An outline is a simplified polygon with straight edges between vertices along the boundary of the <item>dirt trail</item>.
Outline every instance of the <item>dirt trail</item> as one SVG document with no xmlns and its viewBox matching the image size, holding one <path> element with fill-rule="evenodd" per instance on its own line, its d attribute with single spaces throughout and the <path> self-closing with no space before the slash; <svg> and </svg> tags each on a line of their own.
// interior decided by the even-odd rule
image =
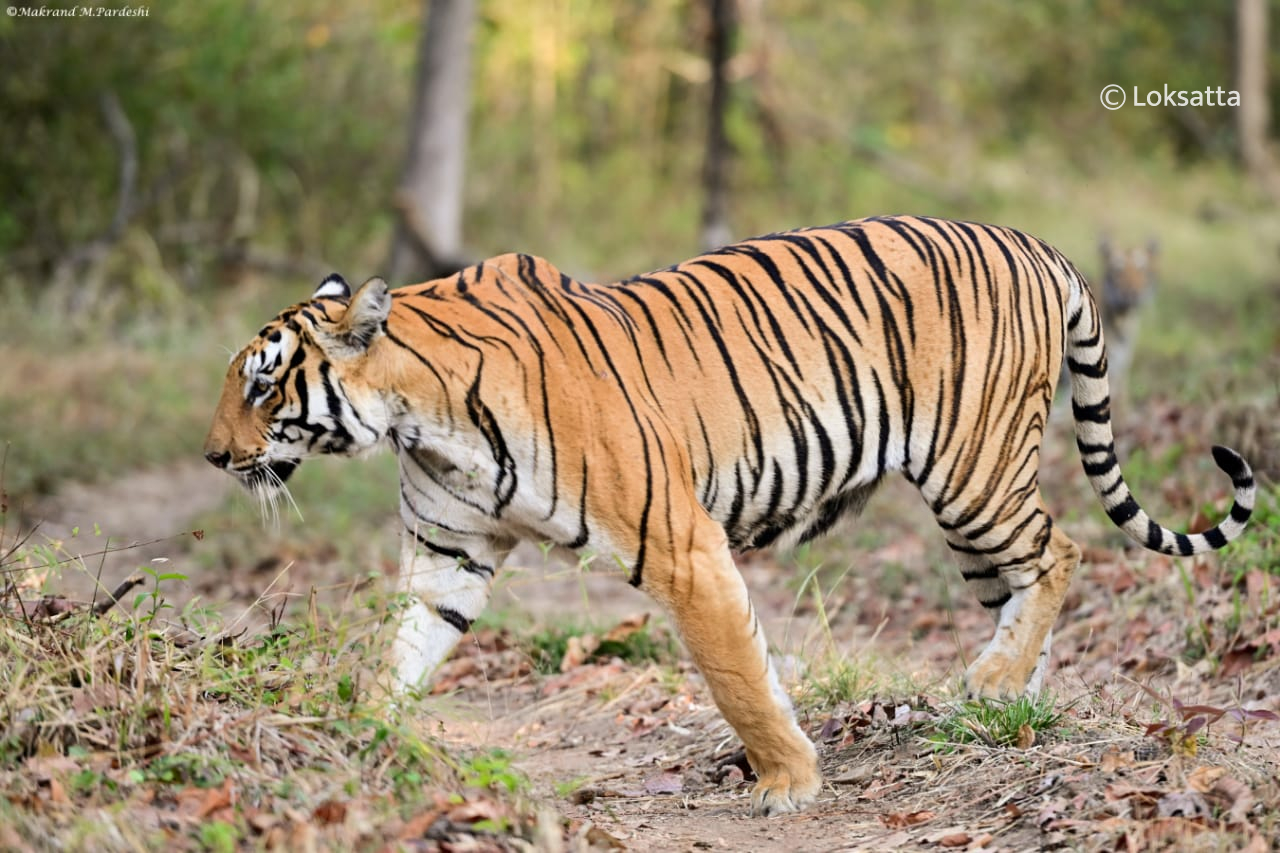
<svg viewBox="0 0 1280 853">
<path fill-rule="evenodd" d="M 133 472 L 96 484 L 70 484 L 22 513 L 24 531 L 36 527 L 31 542 L 59 543 L 64 556 L 80 558 L 87 572 L 65 571 L 55 591 L 70 598 L 83 599 L 93 597 L 98 576 L 108 589 L 150 561 L 174 557 L 188 551 L 193 520 L 217 507 L 231 490 L 232 481 L 203 462 L 192 461 Z"/>
</svg>

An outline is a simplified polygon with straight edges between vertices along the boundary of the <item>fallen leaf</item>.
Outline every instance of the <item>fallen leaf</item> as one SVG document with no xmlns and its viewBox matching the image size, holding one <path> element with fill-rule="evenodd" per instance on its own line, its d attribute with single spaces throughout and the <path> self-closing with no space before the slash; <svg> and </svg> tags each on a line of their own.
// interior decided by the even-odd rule
<svg viewBox="0 0 1280 853">
<path fill-rule="evenodd" d="M 568 637 L 566 650 L 560 662 L 559 667 L 560 672 L 565 673 L 581 666 L 589 660 L 599 646 L 600 642 L 593 634 L 585 634 Z"/>
<path fill-rule="evenodd" d="M 1246 824 L 1248 815 L 1254 804 L 1255 800 L 1253 793 L 1247 785 L 1229 776 L 1222 776 L 1216 780 L 1211 790 L 1206 793 L 1206 798 L 1217 806 L 1227 824 Z"/>
<path fill-rule="evenodd" d="M 399 831 L 398 838 L 405 841 L 423 838 L 432 825 L 442 816 L 443 811 L 440 807 L 421 813 L 408 821 Z"/>
<path fill-rule="evenodd" d="M 230 806 L 233 802 L 233 791 L 231 778 L 227 778 L 219 788 L 209 789 L 206 793 L 195 816 L 199 819 L 205 818 L 217 811 Z"/>
<path fill-rule="evenodd" d="M 1028 724 L 1024 723 L 1019 727 L 1015 744 L 1018 749 L 1025 750 L 1034 745 L 1036 738 L 1034 729 Z"/>
<path fill-rule="evenodd" d="M 1135 762 L 1135 753 L 1131 750 L 1123 751 L 1113 745 L 1101 756 L 1100 765 L 1101 771 L 1105 773 L 1113 773 L 1120 769 L 1131 767 Z"/>
<path fill-rule="evenodd" d="M 1197 768 L 1188 775 L 1187 780 L 1188 785 L 1195 791 L 1203 794 L 1213 789 L 1218 781 L 1226 772 L 1225 768 L 1212 766 L 1203 766 Z"/>
<path fill-rule="evenodd" d="M 1053 823 L 1061 818 L 1068 804 L 1066 800 L 1062 798 L 1055 798 L 1044 805 L 1036 816 L 1036 825 L 1042 830 L 1047 830 Z"/>
<path fill-rule="evenodd" d="M 882 814 L 878 816 L 880 821 L 889 829 L 899 829 L 920 824 L 929 821 L 936 816 L 934 812 L 925 810 L 915 812 Z"/>
<path fill-rule="evenodd" d="M 950 848 L 966 846 L 971 842 L 972 838 L 968 833 L 962 832 L 946 835 L 938 839 L 937 842 L 940 846 Z"/>
<path fill-rule="evenodd" d="M 859 796 L 860 799 L 867 800 L 876 800 L 882 798 L 888 794 L 903 788 L 905 783 L 900 781 L 899 782 L 887 783 L 879 785 L 875 787 L 864 790 Z"/>
<path fill-rule="evenodd" d="M 645 627 L 649 621 L 649 612 L 637 613 L 623 619 L 603 636 L 602 642 L 622 642 Z"/>
<path fill-rule="evenodd" d="M 594 849 L 601 848 L 617 850 L 625 850 L 626 846 L 618 839 L 608 832 L 592 824 L 586 831 L 585 839 L 589 848 Z"/>
<path fill-rule="evenodd" d="M 491 800 L 480 798 L 459 804 L 450 809 L 447 814 L 448 819 L 456 823 L 470 824 L 485 820 L 495 821 L 504 815 L 502 806 Z"/>
<path fill-rule="evenodd" d="M 312 814 L 313 818 L 322 824 L 339 824 L 345 822 L 347 811 L 347 806 L 344 802 L 328 799 L 317 805 Z"/>
</svg>

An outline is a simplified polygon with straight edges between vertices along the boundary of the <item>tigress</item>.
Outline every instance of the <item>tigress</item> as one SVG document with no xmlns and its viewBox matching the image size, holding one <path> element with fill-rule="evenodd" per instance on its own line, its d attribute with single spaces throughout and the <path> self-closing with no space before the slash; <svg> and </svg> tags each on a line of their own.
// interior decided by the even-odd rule
<svg viewBox="0 0 1280 853">
<path fill-rule="evenodd" d="M 1081 551 L 1051 520 L 1038 491 L 1038 455 L 1063 356 L 1071 373 L 1075 430 L 1086 473 L 1111 520 L 1143 547 L 1184 556 L 1222 547 L 1243 531 L 1255 501 L 1252 471 L 1238 453 L 1215 446 L 1213 458 L 1235 485 L 1230 517 L 1203 533 L 1188 536 L 1161 527 L 1140 508 L 1123 480 L 1113 445 L 1105 349 L 1098 311 L 1085 280 L 1056 249 L 1014 229 L 924 217 L 886 216 L 753 238 L 656 272 L 607 285 L 578 282 L 539 257 L 505 253 L 438 280 L 393 290 L 374 277 L 353 293 L 340 275 L 327 277 L 309 300 L 279 313 L 231 362 L 205 447 L 207 460 L 255 490 L 274 490 L 306 457 L 391 445 L 399 457 L 402 612 L 393 645 L 392 676 L 401 691 L 419 688 L 481 613 L 502 560 L 522 539 L 608 560 L 667 609 L 723 715 L 740 736 L 758 779 L 751 796 L 752 812 L 767 815 L 803 809 L 821 789 L 819 763 L 770 662 L 766 638 L 730 552 L 807 541 L 862 506 L 883 476 L 898 471 L 922 493 L 972 589 L 997 622 L 993 640 L 964 673 L 969 695 L 1006 700 L 1041 689 L 1053 626 Z"/>
</svg>

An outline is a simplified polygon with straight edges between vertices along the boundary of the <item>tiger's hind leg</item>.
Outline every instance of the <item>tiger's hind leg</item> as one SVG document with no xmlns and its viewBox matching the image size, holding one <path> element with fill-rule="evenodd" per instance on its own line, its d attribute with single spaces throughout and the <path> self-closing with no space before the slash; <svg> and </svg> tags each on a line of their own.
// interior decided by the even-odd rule
<svg viewBox="0 0 1280 853">
<path fill-rule="evenodd" d="M 955 553 L 961 569 L 962 577 L 998 627 L 1000 623 L 1002 609 L 1012 596 L 1008 583 L 996 568 L 987 560 L 958 549 Z M 1047 671 L 1052 640 L 1052 628 L 1046 635 L 1035 665 L 1024 692 L 1031 697 L 1040 694 Z"/>
<path fill-rule="evenodd" d="M 1042 687 L 1048 664 L 1053 624 L 1059 614 L 1070 580 L 1081 556 L 1078 547 L 1055 525 L 1041 507 L 1023 523 L 1018 534 L 994 547 L 978 542 L 957 541 L 954 532 L 948 534 L 949 543 L 959 558 L 962 574 L 996 621 L 995 635 L 980 656 L 967 669 L 965 679 L 968 695 L 1009 701 L 1023 694 L 1036 695 Z"/>
<path fill-rule="evenodd" d="M 796 811 L 811 803 L 822 785 L 815 747 L 797 724 L 792 707 L 769 658 L 765 634 L 751 603 L 744 580 L 732 560 L 724 530 L 699 507 L 692 510 L 692 531 L 676 540 L 689 543 L 688 553 L 672 553 L 670 561 L 647 561 L 640 586 L 670 611 L 681 637 L 708 684 L 717 707 L 742 740 L 748 760 L 759 778 L 752 792 L 752 814 L 772 815 Z"/>
</svg>

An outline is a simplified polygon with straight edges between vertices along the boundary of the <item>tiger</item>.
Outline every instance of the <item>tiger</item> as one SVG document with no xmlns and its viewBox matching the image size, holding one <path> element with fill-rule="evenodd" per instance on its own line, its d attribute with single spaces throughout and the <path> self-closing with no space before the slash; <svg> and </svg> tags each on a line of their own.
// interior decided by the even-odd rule
<svg viewBox="0 0 1280 853">
<path fill-rule="evenodd" d="M 1158 269 L 1159 243 L 1152 237 L 1144 245 L 1117 248 L 1106 234 L 1099 237 L 1098 248 L 1101 265 L 1099 306 L 1107 348 L 1108 373 L 1111 398 L 1123 397 L 1138 335 L 1140 317 L 1143 309 L 1154 297 Z M 1065 363 L 1059 375 L 1059 396 L 1055 402 L 1054 413 L 1062 412 L 1064 418 L 1069 395 L 1063 396 L 1070 386 L 1070 372 Z"/>
<path fill-rule="evenodd" d="M 1117 248 L 1107 235 L 1099 239 L 1099 253 L 1102 264 L 1100 287 L 1103 325 L 1108 342 L 1108 364 L 1113 393 L 1118 379 L 1122 382 L 1126 379 L 1137 337 L 1139 317 L 1144 306 L 1149 303 L 1155 294 L 1160 254 L 1158 242 L 1153 238 L 1142 245 Z"/>
<path fill-rule="evenodd" d="M 386 445 L 398 455 L 400 535 L 399 609 L 386 680 L 398 694 L 418 692 L 481 613 L 503 561 L 520 542 L 621 566 L 628 581 L 663 606 L 756 773 L 749 809 L 764 817 L 799 810 L 814 802 L 823 782 L 815 746 L 801 729 L 732 553 L 806 542 L 860 509 L 883 478 L 895 471 L 914 484 L 932 511 L 965 580 L 995 621 L 994 637 L 964 672 L 965 695 L 1004 701 L 1042 690 L 1055 620 L 1082 552 L 1051 518 L 1037 486 L 1040 448 L 1060 366 L 1068 366 L 1076 437 L 1086 475 L 1111 521 L 1143 547 L 1166 554 L 1190 555 L 1221 548 L 1244 531 L 1256 498 L 1252 470 L 1233 449 L 1213 447 L 1213 459 L 1233 482 L 1235 503 L 1217 526 L 1191 536 L 1161 527 L 1139 506 L 1121 474 L 1113 442 L 1104 338 L 1099 313 L 1086 281 L 1061 253 L 1035 237 L 1005 227 L 916 216 L 883 216 L 759 236 L 614 285 L 579 282 L 537 256 L 504 253 L 441 279 L 395 289 L 374 277 L 355 290 L 337 273 L 323 280 L 310 299 L 280 312 L 231 362 L 204 449 L 208 461 L 260 493 L 275 494 L 304 459 L 321 454 L 353 455 Z"/>
</svg>

